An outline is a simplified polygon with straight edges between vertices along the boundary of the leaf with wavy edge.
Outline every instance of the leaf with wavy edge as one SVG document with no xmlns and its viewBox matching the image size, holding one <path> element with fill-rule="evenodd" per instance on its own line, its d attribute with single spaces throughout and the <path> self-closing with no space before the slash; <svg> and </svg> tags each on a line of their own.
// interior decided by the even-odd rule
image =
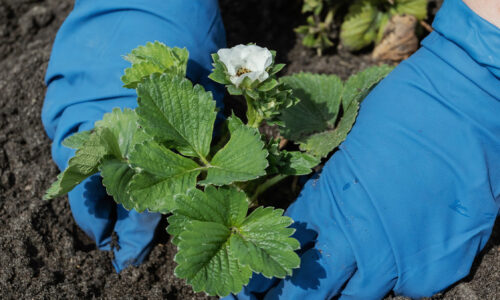
<svg viewBox="0 0 500 300">
<path fill-rule="evenodd" d="M 82 147 L 85 142 L 89 139 L 92 132 L 91 130 L 89 130 L 85 131 L 77 132 L 69 136 L 62 141 L 62 145 L 66 147 L 74 149 L 78 149 Z"/>
<path fill-rule="evenodd" d="M 224 185 L 231 184 L 232 182 L 252 180 L 266 174 L 265 170 L 268 166 L 268 162 L 266 158 L 268 154 L 261 139 L 258 129 L 245 126 L 237 117 L 233 116 L 229 118 L 228 125 L 231 136 L 227 144 L 214 155 L 208 166 L 207 175 L 206 179 L 199 182 L 199 184 L 206 185 L 210 184 L 219 185 Z"/>
<path fill-rule="evenodd" d="M 375 85 L 387 75 L 394 68 L 386 65 L 381 65 L 368 68 L 350 77 L 342 87 L 342 83 L 336 85 L 335 93 L 325 93 L 332 96 L 323 100 L 319 98 L 322 89 L 331 90 L 329 86 L 317 85 L 314 89 L 317 91 L 306 94 L 296 107 L 305 100 L 306 103 L 317 111 L 327 111 L 329 101 L 335 105 L 340 101 L 342 109 L 342 115 L 337 114 L 334 118 L 330 119 L 328 125 L 324 121 L 312 123 L 318 125 L 315 127 L 302 125 L 307 124 L 307 120 L 301 120 L 301 114 L 299 113 L 293 113 L 288 116 L 284 113 L 285 118 L 284 123 L 285 129 L 281 130 L 284 137 L 288 138 L 299 144 L 301 150 L 319 158 L 325 157 L 339 145 L 346 137 L 355 122 L 359 107 L 359 103 L 365 98 Z M 294 90 L 294 94 L 298 94 L 309 87 L 303 88 L 300 79 L 307 84 L 311 79 L 318 75 L 306 74 L 302 75 L 298 74 L 302 76 L 292 75 L 293 80 L 288 79 L 288 84 Z M 314 119 L 312 114 L 305 119 Z M 302 115 L 307 115 L 304 108 Z M 320 117 L 316 119 L 322 120 L 321 115 L 317 113 Z M 307 128 L 301 131 L 301 126 Z M 305 161 L 313 163 L 312 159 Z"/>
<path fill-rule="evenodd" d="M 285 138 L 292 140 L 298 140 L 302 137 L 307 135 L 334 127 L 340 108 L 343 85 L 341 79 L 335 75 L 323 75 L 307 73 L 301 73 L 283 77 L 280 80 L 292 89 L 294 96 L 300 99 L 297 104 L 283 111 L 280 118 L 283 123 L 283 126 L 280 131 Z"/>
<path fill-rule="evenodd" d="M 398 14 L 406 14 L 415 16 L 418 20 L 422 20 L 426 18 L 427 18 L 427 10 L 428 0 L 395 0 L 395 5 L 396 5 L 395 9 Z"/>
<path fill-rule="evenodd" d="M 158 211 L 164 213 L 170 212 L 175 206 L 174 199 L 174 194 L 183 193 L 189 189 L 196 186 L 196 179 L 202 169 L 199 165 L 192 160 L 175 153 L 161 145 L 153 141 L 147 141 L 142 144 L 137 145 L 130 154 L 130 164 L 139 171 L 132 178 L 128 188 L 130 196 L 129 202 L 123 204 L 125 208 L 130 209 L 134 208 L 138 211 L 143 211 L 147 209 L 151 211 Z"/>
<path fill-rule="evenodd" d="M 383 14 L 377 7 L 377 0 L 359 0 L 350 5 L 348 13 L 347 13 L 341 26 L 340 38 L 343 45 L 350 50 L 358 50 L 372 43 L 376 39 L 377 35 L 378 24 L 383 18 Z"/>
<path fill-rule="evenodd" d="M 344 113 L 338 125 L 334 130 L 330 130 L 312 135 L 300 143 L 300 149 L 308 153 L 317 157 L 325 157 L 345 140 L 346 136 L 350 131 L 356 119 L 359 107 L 359 103 L 356 101 L 352 101 L 347 109 Z"/>
<path fill-rule="evenodd" d="M 152 136 L 159 141 L 167 143 L 184 155 L 198 157 L 205 161 L 209 152 L 216 115 L 215 103 L 210 92 L 205 91 L 200 85 L 193 86 L 191 82 L 184 78 L 167 74 L 161 75 L 153 74 L 139 85 L 137 89 L 139 106 L 136 110 L 139 117 L 139 124 Z"/>
<path fill-rule="evenodd" d="M 123 203 L 125 208 L 130 198 L 127 187 L 130 181 L 135 173 L 133 169 L 124 161 L 116 159 L 105 159 L 99 167 L 99 171 L 100 171 L 103 178 L 102 182 L 105 187 L 108 194 L 112 196 L 117 203 Z"/>
<path fill-rule="evenodd" d="M 46 192 L 43 198 L 46 200 L 54 198 L 66 194 L 88 177 L 98 172 L 98 167 L 105 156 L 116 152 L 119 146 L 113 141 L 111 132 L 106 128 L 99 128 L 90 135 L 87 141 L 85 141 L 81 147 L 69 161 L 66 169 L 58 175 L 57 179 Z"/>
<path fill-rule="evenodd" d="M 170 73 L 184 77 L 186 73 L 187 63 L 189 54 L 187 49 L 173 48 L 169 47 L 162 43 L 156 41 L 153 43 L 149 42 L 144 46 L 140 46 L 135 49 L 128 55 L 123 58 L 132 63 L 132 66 L 126 69 L 124 74 L 121 79 L 125 88 L 136 88 L 141 81 L 152 74 Z"/>
<path fill-rule="evenodd" d="M 377 84 L 391 72 L 395 68 L 387 65 L 382 65 L 380 66 L 376 66 L 370 67 L 351 76 L 345 83 L 342 94 L 342 104 L 344 107 L 348 107 L 351 101 L 355 100 L 358 102 L 362 102 L 362 101 L 374 87 Z"/>
</svg>

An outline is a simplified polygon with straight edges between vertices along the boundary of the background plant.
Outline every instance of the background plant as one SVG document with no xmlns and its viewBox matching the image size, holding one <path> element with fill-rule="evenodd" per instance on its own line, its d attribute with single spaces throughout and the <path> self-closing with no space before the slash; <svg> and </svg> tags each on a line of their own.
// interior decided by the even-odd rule
<svg viewBox="0 0 500 300">
<path fill-rule="evenodd" d="M 414 16 L 419 20 L 424 20 L 427 16 L 427 0 L 361 0 L 349 1 L 343 0 L 339 1 L 323 0 L 304 0 L 302 12 L 311 14 L 307 19 L 307 24 L 296 28 L 296 32 L 303 34 L 303 44 L 308 47 L 315 48 L 320 56 L 323 50 L 333 46 L 332 37 L 333 21 L 336 13 L 341 10 L 348 10 L 343 19 L 340 31 L 340 39 L 343 45 L 348 49 L 353 51 L 358 50 L 373 43 L 378 43 L 382 38 L 388 22 L 392 16 L 405 14 Z"/>
<path fill-rule="evenodd" d="M 64 195 L 92 174 L 100 172 L 107 192 L 127 209 L 146 210 L 170 214 L 168 230 L 178 250 L 175 260 L 178 265 L 174 273 L 192 285 L 194 290 L 221 296 L 239 292 L 254 272 L 270 277 L 284 278 L 300 265 L 300 259 L 295 252 L 299 247 L 299 242 L 290 237 L 295 230 L 287 227 L 294 221 L 282 215 L 284 210 L 258 206 L 260 194 L 287 176 L 306 175 L 343 140 L 354 123 L 359 103 L 373 86 L 391 70 L 388 66 L 371 68 L 350 78 L 345 84 L 336 76 L 303 73 L 279 78 L 275 74 L 284 67 L 274 63 L 274 53 L 271 64 L 265 70 L 269 77 L 262 81 L 245 81 L 237 86 L 232 83 L 226 66 L 214 55 L 214 69 L 211 78 L 226 85 L 230 93 L 244 96 L 249 106 L 246 124 L 234 114 L 228 117 L 220 130 L 225 133 L 214 139 L 214 123 L 217 112 L 212 94 L 199 85 L 194 85 L 185 77 L 188 55 L 187 49 L 170 48 L 158 42 L 135 48 L 126 58 L 132 65 L 122 78 L 125 87 L 137 89 L 138 105 L 137 109 L 115 109 L 96 122 L 94 130 L 76 133 L 62 142 L 65 146 L 76 149 L 75 155 L 47 192 L 46 199 Z M 258 128 L 264 122 L 279 124 L 282 135 L 299 144 L 299 150 L 279 149 L 279 141 L 260 134 Z"/>
</svg>

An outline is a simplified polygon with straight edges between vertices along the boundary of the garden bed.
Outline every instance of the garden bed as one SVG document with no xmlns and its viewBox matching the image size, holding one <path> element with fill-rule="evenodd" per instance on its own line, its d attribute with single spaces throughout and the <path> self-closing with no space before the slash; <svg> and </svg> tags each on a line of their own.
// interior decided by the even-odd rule
<svg viewBox="0 0 500 300">
<path fill-rule="evenodd" d="M 0 227 L 0 295 L 1 299 L 22 298 L 40 299 L 67 298 L 126 298 L 209 299 L 204 294 L 194 294 L 189 286 L 173 275 L 175 249 L 165 231 L 165 222 L 158 227 L 158 241 L 147 261 L 139 267 L 127 269 L 118 275 L 111 265 L 111 254 L 98 250 L 73 221 L 66 196 L 46 203 L 40 198 L 59 172 L 50 157 L 50 141 L 46 136 L 40 120 L 40 113 L 45 91 L 43 80 L 53 40 L 58 28 L 72 7 L 72 0 L 0 0 Z M 280 0 L 268 1 L 260 0 L 230 1 L 220 0 L 227 33 L 228 45 L 252 42 L 278 51 L 278 61 L 287 63 L 286 73 L 305 71 L 336 74 L 344 78 L 373 64 L 368 51 L 352 54 L 342 49 L 329 50 L 321 57 L 316 57 L 313 51 L 303 47 L 292 29 L 305 21 L 300 12 L 300 1 Z M 495 299 L 500 297 L 500 227 L 498 221 L 491 239 L 482 253 L 476 260 L 471 275 L 442 295 L 435 296 L 436 299 Z M 292 200 L 293 195 L 276 193 L 268 198 Z"/>
</svg>

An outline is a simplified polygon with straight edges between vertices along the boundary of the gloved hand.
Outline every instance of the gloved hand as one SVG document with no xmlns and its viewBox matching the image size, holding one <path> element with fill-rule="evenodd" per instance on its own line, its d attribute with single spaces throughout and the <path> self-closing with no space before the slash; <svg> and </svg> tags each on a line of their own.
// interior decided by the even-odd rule
<svg viewBox="0 0 500 300">
<path fill-rule="evenodd" d="M 123 88 L 120 79 L 124 69 L 130 65 L 122 57 L 138 46 L 157 40 L 170 46 L 185 47 L 191 52 L 186 75 L 190 80 L 203 85 L 214 93 L 214 98 L 222 104 L 223 91 L 207 77 L 211 68 L 210 54 L 225 46 L 225 35 L 217 0 L 147 0 L 109 0 L 105 1 L 87 0 L 77 0 L 74 9 L 60 29 L 56 38 L 46 76 L 47 92 L 42 113 L 42 120 L 47 133 L 53 141 L 52 150 L 53 158 L 62 171 L 75 152 L 61 145 L 62 140 L 77 131 L 92 129 L 95 121 L 101 119 L 104 113 L 110 112 L 114 107 L 136 107 L 136 91 Z M 69 193 L 70 206 L 76 222 L 96 243 L 99 249 L 110 250 L 110 235 L 113 230 L 118 234 L 119 250 L 114 249 L 114 266 L 118 272 L 131 264 L 140 264 L 150 250 L 156 226 L 160 219 L 160 214 L 128 211 L 108 197 L 100 181 L 100 176 L 96 175 L 88 179 Z"/>
<path fill-rule="evenodd" d="M 329 299 L 337 295 L 342 299 L 380 299 L 393 289 L 398 294 L 416 298 L 435 294 L 467 275 L 475 257 L 489 239 L 500 203 L 500 30 L 474 13 L 461 0 L 446 0 L 435 20 L 433 33 L 423 41 L 423 47 L 409 59 L 401 63 L 363 102 L 355 125 L 346 140 L 328 162 L 319 177 L 309 180 L 296 202 L 289 207 L 287 214 L 295 220 L 296 236 L 301 244 L 302 265 L 291 277 L 280 281 L 268 280 L 257 274 L 238 296 L 229 296 L 228 299 L 256 299 L 259 293 L 266 293 L 264 299 Z"/>
</svg>

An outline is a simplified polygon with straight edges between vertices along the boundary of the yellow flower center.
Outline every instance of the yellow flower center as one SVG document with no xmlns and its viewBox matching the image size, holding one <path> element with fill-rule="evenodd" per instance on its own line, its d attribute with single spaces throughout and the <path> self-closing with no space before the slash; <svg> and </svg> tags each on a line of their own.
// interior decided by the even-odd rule
<svg viewBox="0 0 500 300">
<path fill-rule="evenodd" d="M 252 71 L 244 67 L 240 67 L 237 71 L 236 75 L 239 76 L 243 75 L 244 74 L 249 73 Z"/>
</svg>

